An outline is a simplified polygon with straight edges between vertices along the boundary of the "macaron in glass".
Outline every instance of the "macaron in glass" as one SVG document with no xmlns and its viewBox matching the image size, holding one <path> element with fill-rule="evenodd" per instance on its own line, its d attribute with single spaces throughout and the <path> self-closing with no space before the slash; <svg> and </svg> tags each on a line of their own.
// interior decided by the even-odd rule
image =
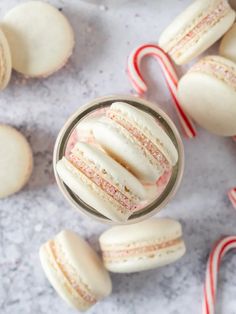
<svg viewBox="0 0 236 314">
<path fill-rule="evenodd" d="M 184 255 L 186 250 L 183 238 L 182 237 L 182 228 L 179 222 L 169 219 L 150 219 L 136 224 L 121 226 L 116 226 L 109 229 L 102 234 L 99 239 L 100 245 L 102 252 L 104 264 L 109 271 L 117 273 L 126 273 L 137 272 L 152 269 L 166 265 L 176 261 Z"/>
<path fill-rule="evenodd" d="M 156 182 L 165 171 L 169 171 L 178 162 L 178 153 L 176 148 L 170 138 L 159 124 L 149 115 L 124 102 L 114 102 L 107 111 L 104 117 L 97 121 L 93 129 L 94 136 L 97 142 L 113 157 L 126 167 L 143 182 Z"/>
<path fill-rule="evenodd" d="M 55 144 L 53 161 L 55 177 L 59 187 L 64 196 L 76 209 L 97 220 L 108 223 L 134 223 L 146 219 L 161 210 L 170 200 L 178 189 L 183 174 L 184 156 L 181 138 L 175 126 L 169 117 L 157 106 L 143 99 L 137 99 L 136 97 L 116 95 L 98 98 L 81 107 L 66 121 L 59 134 Z M 109 145 L 117 146 L 117 135 L 124 134 L 119 147 L 123 154 L 123 159 L 118 158 L 99 141 L 95 130 L 99 124 L 106 127 L 106 122 L 116 130 L 108 139 L 106 133 L 102 134 L 110 141 Z M 136 159 L 143 163 L 142 168 L 148 170 L 145 179 L 132 170 L 126 161 L 131 150 L 133 163 L 137 165 Z M 125 109 L 116 116 L 128 121 L 132 134 L 109 116 L 117 105 Z M 77 162 L 78 154 L 80 158 L 89 157 L 89 163 L 86 162 L 86 167 L 81 168 L 81 162 Z M 80 151 L 83 146 L 84 154 L 78 153 L 78 146 Z M 124 149 L 127 145 L 126 140 L 132 148 L 128 146 L 128 150 Z M 122 208 L 118 206 L 118 202 L 123 204 Z M 95 171 L 90 172 L 91 165 Z M 136 150 L 137 155 L 132 152 Z"/>
<path fill-rule="evenodd" d="M 172 22 L 162 33 L 159 40 L 159 45 L 168 53 L 175 63 L 179 65 L 184 64 L 190 61 L 194 58 L 198 56 L 217 41 L 232 25 L 235 19 L 235 11 L 230 6 L 227 0 L 196 0 L 177 17 Z"/>
<path fill-rule="evenodd" d="M 84 311 L 88 309 L 96 303 L 110 294 L 112 289 L 110 277 L 98 256 L 88 243 L 72 231 L 64 230 L 58 234 L 55 238 L 51 239 L 41 246 L 39 254 L 42 266 L 46 276 L 51 284 L 63 300 L 72 307 L 80 311 Z"/>
<path fill-rule="evenodd" d="M 231 60 L 234 62 L 236 62 L 236 22 L 231 28 L 224 36 L 220 44 L 219 52 L 221 56 L 222 56 Z"/>
<path fill-rule="evenodd" d="M 236 63 L 220 56 L 211 55 L 203 58 L 192 67 L 181 79 L 178 86 L 178 97 L 185 111 L 201 126 L 212 133 L 223 136 L 232 136 L 236 134 Z"/>
<path fill-rule="evenodd" d="M 114 221 L 121 222 L 127 220 L 138 207 L 139 203 L 146 199 L 146 192 L 142 184 L 134 176 L 118 163 L 104 152 L 93 146 L 86 143 L 78 142 L 74 147 L 68 157 L 64 157 L 56 164 L 57 173 L 67 186 L 85 202 L 107 217 Z"/>
</svg>

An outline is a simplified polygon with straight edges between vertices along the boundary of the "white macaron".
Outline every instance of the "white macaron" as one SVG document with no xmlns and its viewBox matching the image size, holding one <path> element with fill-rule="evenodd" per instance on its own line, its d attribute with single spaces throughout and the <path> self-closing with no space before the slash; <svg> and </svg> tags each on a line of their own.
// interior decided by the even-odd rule
<svg viewBox="0 0 236 314">
<path fill-rule="evenodd" d="M 58 70 L 65 64 L 72 53 L 74 45 L 74 34 L 72 28 L 67 19 L 58 9 L 47 3 L 40 1 L 27 1 L 16 6 L 7 13 L 1 23 L 1 25 L 9 43 L 12 55 L 12 60 L 13 68 L 27 77 L 46 77 Z"/>
<path fill-rule="evenodd" d="M 190 69 L 181 79 L 178 86 L 178 97 L 183 107 L 190 116 L 201 126 L 209 131 L 218 135 L 227 136 L 232 136 L 236 134 L 236 63 L 219 56 L 208 56 L 203 58 Z"/>
<path fill-rule="evenodd" d="M 117 226 L 106 231 L 101 235 L 99 240 L 102 251 L 105 266 L 110 272 L 125 273 L 136 272 L 151 269 L 169 264 L 177 260 L 184 255 L 186 250 L 184 242 L 182 238 L 182 229 L 179 222 L 169 219 L 151 219 L 133 225 Z"/>
<path fill-rule="evenodd" d="M 0 199 L 11 195 L 21 190 L 28 181 L 31 175 L 33 166 L 33 157 L 31 148 L 28 142 L 24 136 L 18 131 L 12 127 L 7 125 L 0 125 L 0 189 Z"/>
<path fill-rule="evenodd" d="M 178 153 L 176 148 L 167 134 L 154 118 L 153 118 L 148 114 L 124 102 L 116 102 L 110 106 L 106 113 L 106 117 L 101 119 L 95 125 L 93 129 L 94 137 L 103 148 L 114 158 L 124 165 L 141 180 L 145 182 L 154 182 L 166 171 L 170 170 L 178 161 Z"/>
<path fill-rule="evenodd" d="M 235 12 L 230 6 L 227 0 L 196 0 L 177 17 L 176 17 L 161 35 L 159 41 L 160 46 L 172 57 L 176 64 L 183 64 L 188 62 L 199 55 L 216 42 L 232 25 L 235 19 Z"/>
<path fill-rule="evenodd" d="M 64 182 L 80 199 L 89 205 L 95 210 L 114 221 L 120 222 L 125 221 L 131 216 L 134 211 L 138 209 L 139 203 L 146 198 L 146 192 L 144 187 L 133 175 L 104 152 L 89 144 L 85 143 L 77 143 L 70 154 L 57 163 L 57 173 Z"/>
<path fill-rule="evenodd" d="M 81 311 L 85 311 L 99 301 L 110 294 L 112 287 L 110 278 L 100 259 L 93 249 L 80 237 L 72 231 L 64 230 L 58 234 L 58 235 L 41 246 L 39 254 L 43 269 L 49 281 L 54 288 L 64 301 L 65 301 L 72 307 Z"/>
</svg>

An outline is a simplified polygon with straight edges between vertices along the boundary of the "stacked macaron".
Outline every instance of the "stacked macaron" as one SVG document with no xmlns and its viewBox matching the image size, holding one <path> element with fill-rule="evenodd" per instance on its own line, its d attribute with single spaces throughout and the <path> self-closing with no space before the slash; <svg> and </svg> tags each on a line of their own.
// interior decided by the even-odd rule
<svg viewBox="0 0 236 314">
<path fill-rule="evenodd" d="M 151 116 L 125 103 L 119 102 L 112 104 L 109 109 L 108 109 L 104 118 L 100 119 L 94 127 L 94 136 L 98 143 L 112 156 L 122 164 L 126 165 L 137 177 L 143 181 L 152 182 L 158 180 L 161 175 L 167 170 L 171 169 L 178 162 L 178 153 L 170 138 L 163 129 Z"/>
<path fill-rule="evenodd" d="M 127 103 L 121 102 L 116 102 L 106 109 L 102 115 L 98 115 L 97 119 L 93 118 L 91 123 L 83 123 L 83 128 L 76 127 L 80 130 L 88 128 L 93 134 L 93 141 L 91 144 L 89 135 L 86 143 L 79 142 L 80 136 L 75 137 L 75 133 L 72 134 L 73 139 L 69 141 L 69 149 L 67 149 L 64 157 L 58 161 L 56 167 L 57 173 L 61 179 L 73 193 L 94 210 L 114 221 L 119 222 L 124 222 L 135 212 L 142 209 L 149 203 L 147 193 L 146 184 L 155 186 L 157 181 L 163 176 L 171 172 L 173 168 L 178 162 L 178 152 L 171 139 L 155 119 L 148 114 Z M 83 139 L 87 138 L 82 135 Z"/>
<path fill-rule="evenodd" d="M 12 9 L 6 14 L 1 23 L 0 36 L 0 89 L 4 89 L 7 85 L 10 79 L 12 68 L 26 77 L 46 77 L 52 74 L 64 66 L 72 53 L 74 45 L 74 34 L 71 26 L 67 19 L 58 9 L 47 3 L 39 1 L 29 1 L 19 5 Z"/>
<path fill-rule="evenodd" d="M 230 6 L 227 0 L 196 0 L 182 13 L 175 19 L 173 21 L 161 35 L 159 42 L 160 46 L 169 54 L 176 64 L 184 64 L 190 61 L 215 43 L 232 25 L 235 19 L 235 12 Z"/>
<path fill-rule="evenodd" d="M 40 258 L 42 266 L 46 276 L 51 284 L 60 296 L 72 307 L 81 311 L 85 311 L 111 293 L 112 287 L 111 281 L 107 270 L 118 273 L 129 273 L 147 270 L 167 265 L 176 261 L 184 255 L 186 250 L 182 234 L 182 228 L 179 222 L 169 219 L 151 219 L 134 225 L 120 226 L 114 227 L 104 232 L 99 239 L 103 258 L 102 261 L 88 243 L 72 231 L 65 230 L 59 233 L 58 235 L 41 246 L 40 251 Z"/>
</svg>

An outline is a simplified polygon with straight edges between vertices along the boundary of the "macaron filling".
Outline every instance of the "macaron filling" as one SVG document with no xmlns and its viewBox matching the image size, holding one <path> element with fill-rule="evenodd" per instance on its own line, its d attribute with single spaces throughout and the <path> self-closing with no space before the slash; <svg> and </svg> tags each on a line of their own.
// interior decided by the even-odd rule
<svg viewBox="0 0 236 314">
<path fill-rule="evenodd" d="M 110 109 L 111 110 L 108 110 L 106 114 L 110 119 L 114 121 L 122 127 L 131 134 L 140 145 L 142 147 L 154 158 L 163 169 L 167 171 L 171 169 L 171 166 L 169 162 L 165 156 L 160 150 L 152 141 L 148 139 L 146 135 L 138 128 L 125 119 L 120 115 L 116 112 Z"/>
<path fill-rule="evenodd" d="M 176 57 L 180 56 L 181 54 L 181 50 L 187 49 L 191 44 L 192 46 L 192 42 L 196 43 L 197 42 L 202 38 L 203 34 L 209 30 L 209 28 L 213 27 L 216 23 L 224 17 L 232 10 L 227 1 L 223 0 L 219 2 L 215 8 L 210 8 L 210 10 L 199 18 L 199 22 L 193 26 L 193 28 L 189 31 L 187 33 L 181 34 L 181 39 L 171 45 L 172 46 L 166 49 L 166 50 L 171 56 Z"/>
<path fill-rule="evenodd" d="M 80 171 L 95 184 L 107 194 L 113 198 L 121 207 L 121 211 L 123 212 L 123 207 L 127 210 L 132 212 L 136 210 L 137 206 L 132 199 L 131 199 L 126 195 L 118 189 L 118 187 L 113 184 L 103 177 L 103 174 L 97 169 L 95 169 L 95 165 L 91 166 L 93 165 L 92 161 L 87 161 L 87 162 L 78 156 L 72 153 L 71 153 L 68 158 L 69 161 Z M 102 170 L 105 171 L 105 169 Z"/>
<path fill-rule="evenodd" d="M 133 245 L 130 248 L 122 249 L 115 250 L 113 246 L 113 248 L 104 247 L 103 250 L 103 257 L 104 261 L 109 262 L 118 262 L 123 259 L 129 257 L 141 257 L 145 256 L 146 258 L 150 258 L 154 257 L 157 253 L 159 251 L 163 249 L 166 249 L 179 244 L 182 242 L 182 238 L 178 236 L 178 238 L 167 241 L 160 243 L 160 242 L 147 245 L 136 245 L 138 246 Z"/>
<path fill-rule="evenodd" d="M 211 58 L 206 57 L 191 68 L 190 72 L 202 72 L 212 76 L 216 77 L 220 80 L 224 81 L 227 85 L 231 86 L 232 88 L 236 90 L 236 68 L 234 68 L 220 62 L 220 59 L 215 60 Z"/>
<path fill-rule="evenodd" d="M 62 273 L 64 278 L 65 278 L 67 283 L 66 287 L 70 292 L 72 294 L 76 293 L 89 307 L 97 302 L 96 298 L 93 296 L 88 287 L 82 280 L 80 276 L 76 270 L 72 265 L 67 262 L 64 254 L 62 250 L 58 245 L 56 241 L 52 240 L 51 240 L 45 245 L 47 251 L 51 258 L 50 260 L 52 260 L 55 268 L 61 273 Z"/>
</svg>

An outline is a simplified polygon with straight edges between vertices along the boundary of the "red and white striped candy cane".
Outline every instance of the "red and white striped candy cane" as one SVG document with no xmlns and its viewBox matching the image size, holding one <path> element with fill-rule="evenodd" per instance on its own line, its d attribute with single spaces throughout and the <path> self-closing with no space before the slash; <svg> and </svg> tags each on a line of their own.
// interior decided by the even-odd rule
<svg viewBox="0 0 236 314">
<path fill-rule="evenodd" d="M 155 57 L 158 61 L 164 74 L 164 76 L 171 94 L 174 101 L 175 106 L 180 122 L 185 134 L 188 138 L 192 138 L 196 136 L 196 131 L 194 126 L 191 120 L 184 111 L 181 105 L 178 100 L 177 96 L 177 92 L 178 78 L 172 63 L 169 57 L 159 46 L 152 44 L 146 44 L 142 45 L 133 51 L 129 57 L 128 62 L 128 71 L 129 77 L 134 88 L 138 93 L 140 95 L 144 94 L 147 90 L 147 86 L 145 82 L 141 73 L 140 67 L 142 59 L 147 56 L 151 56 Z"/>
<path fill-rule="evenodd" d="M 214 314 L 215 312 L 216 293 L 217 287 L 218 271 L 219 273 L 220 266 L 222 259 L 227 252 L 232 249 L 236 249 L 236 235 L 234 236 L 229 236 L 222 239 L 218 242 L 216 244 L 209 256 L 207 268 L 206 272 L 206 276 L 204 290 L 204 294 L 202 310 L 202 314 Z"/>
<path fill-rule="evenodd" d="M 231 189 L 228 191 L 228 196 L 234 208 L 236 209 L 236 187 Z"/>
</svg>

